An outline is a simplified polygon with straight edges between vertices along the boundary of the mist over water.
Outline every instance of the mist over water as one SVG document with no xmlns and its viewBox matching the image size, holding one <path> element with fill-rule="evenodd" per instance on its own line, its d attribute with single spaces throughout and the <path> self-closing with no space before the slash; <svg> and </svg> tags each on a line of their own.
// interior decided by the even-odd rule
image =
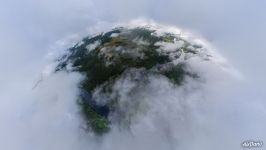
<svg viewBox="0 0 266 150">
<path fill-rule="evenodd" d="M 237 12 L 232 12 L 234 5 L 238 5 L 238 1 L 229 8 L 228 13 L 221 13 L 229 2 L 224 3 L 221 8 L 209 1 L 205 1 L 201 6 L 209 2 L 212 7 L 203 12 L 201 7 L 197 9 L 184 2 L 180 5 L 185 7 L 179 8 L 173 20 L 170 16 L 174 11 L 172 7 L 167 11 L 155 12 L 150 1 L 143 2 L 140 8 L 132 2 L 132 11 L 122 15 L 120 8 L 124 8 L 119 0 L 112 3 L 110 9 L 101 5 L 103 1 L 96 2 L 80 1 L 74 4 L 70 0 L 62 8 L 58 2 L 43 2 L 42 4 L 32 3 L 32 9 L 21 9 L 15 4 L 12 10 L 2 9 L 0 17 L 3 23 L 1 26 L 0 65 L 1 72 L 0 77 L 0 146 L 6 150 L 74 150 L 133 150 L 137 149 L 144 150 L 187 150 L 204 149 L 208 150 L 221 149 L 237 150 L 242 149 L 241 144 L 244 140 L 266 141 L 266 108 L 263 77 L 264 73 L 262 65 L 266 63 L 261 59 L 264 53 L 260 50 L 266 47 L 260 44 L 263 38 L 259 33 L 265 33 L 265 31 L 259 31 L 261 24 L 257 23 L 256 19 L 244 25 L 245 27 L 252 26 L 255 22 L 257 27 L 252 32 L 248 30 L 244 36 L 237 36 L 242 30 L 238 26 L 230 23 L 235 17 L 227 19 L 230 13 L 237 14 L 245 10 L 252 13 L 246 16 L 250 19 L 255 12 L 238 6 Z M 189 61 L 191 69 L 200 73 L 202 80 L 195 80 L 187 78 L 185 84 L 179 87 L 175 86 L 165 78 L 154 76 L 149 77 L 149 83 L 144 88 L 138 89 L 129 100 L 127 94 L 128 88 L 134 88 L 135 84 L 126 79 L 117 81 L 116 87 L 124 98 L 120 100 L 122 105 L 138 106 L 138 111 L 129 129 L 122 129 L 117 125 L 111 126 L 112 130 L 106 135 L 99 137 L 85 131 L 84 121 L 80 115 L 80 109 L 76 102 L 79 92 L 78 86 L 84 77 L 80 73 L 61 72 L 53 73 L 54 59 L 61 55 L 62 51 L 74 44 L 84 36 L 105 31 L 117 24 L 112 22 L 129 20 L 139 17 L 143 13 L 148 18 L 152 18 L 159 21 L 183 26 L 194 30 L 199 29 L 203 35 L 214 38 L 210 45 L 219 47 L 219 51 L 230 57 L 224 57 L 218 54 L 209 62 L 202 62 L 196 59 Z M 219 23 L 226 22 L 225 24 L 230 30 L 215 26 L 215 21 Z M 198 21 L 195 26 L 193 20 L 205 14 L 203 21 Z M 24 8 L 29 8 L 30 1 L 26 2 L 20 2 Z M 231 28 L 238 30 L 232 30 L 232 36 L 222 35 L 220 29 L 229 35 Z M 211 16 L 211 12 L 216 8 L 219 17 Z M 204 20 L 209 20 L 214 27 L 205 26 Z M 188 13 L 189 8 L 193 8 L 199 15 Z M 20 14 L 11 13 L 13 9 L 18 9 Z M 17 15 L 25 20 L 17 19 L 11 20 Z M 154 8 L 158 8 L 161 3 L 155 3 Z M 97 6 L 102 6 L 103 12 L 99 11 Z M 136 103 L 126 103 L 130 100 L 136 100 Z M 239 68 L 232 68 L 236 65 L 230 62 L 236 63 Z M 216 53 L 216 49 L 207 47 Z M 70 9 L 79 10 L 71 13 Z M 175 4 L 175 2 L 167 2 L 167 4 Z M 258 38 L 251 37 L 254 33 Z M 180 14 L 186 14 L 186 19 Z M 253 52 L 246 52 L 252 48 Z M 244 69 L 244 73 L 238 73 Z M 47 14 L 46 9 L 51 11 Z M 261 12 L 258 16 L 263 17 Z M 62 9 L 62 13 L 57 12 Z M 89 14 L 94 14 L 91 18 Z"/>
</svg>

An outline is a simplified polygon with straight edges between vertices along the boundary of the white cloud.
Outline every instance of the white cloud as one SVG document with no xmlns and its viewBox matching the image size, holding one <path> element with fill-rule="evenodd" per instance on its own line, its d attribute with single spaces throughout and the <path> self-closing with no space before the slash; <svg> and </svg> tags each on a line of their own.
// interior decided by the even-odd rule
<svg viewBox="0 0 266 150">
<path fill-rule="evenodd" d="M 265 45 L 261 44 L 265 38 L 265 1 L 229 1 L 219 0 L 213 1 L 209 0 L 195 1 L 188 0 L 184 1 L 135 0 L 129 1 L 116 0 L 106 1 L 101 0 L 93 1 L 86 0 L 36 1 L 29 0 L 17 1 L 4 1 L 0 4 L 0 84 L 0 141 L 1 147 L 7 150 L 54 149 L 150 149 L 205 149 L 241 149 L 240 144 L 243 140 L 252 139 L 266 141 L 264 128 L 266 124 L 265 115 L 265 73 L 263 69 L 266 63 L 264 57 Z M 191 67 L 201 72 L 209 82 L 204 86 L 196 87 L 196 92 L 188 95 L 183 93 L 194 91 L 194 85 L 178 89 L 176 93 L 164 79 L 154 81 L 151 89 L 146 93 L 149 99 L 153 99 L 151 112 L 145 115 L 134 125 L 131 133 L 114 130 L 104 138 L 99 140 L 90 135 L 85 133 L 79 128 L 82 123 L 77 114 L 78 108 L 73 102 L 77 93 L 76 85 L 82 76 L 76 74 L 59 73 L 49 76 L 52 71 L 46 70 L 47 75 L 40 84 L 38 89 L 32 90 L 44 67 L 53 60 L 45 58 L 50 49 L 61 50 L 73 44 L 88 33 L 92 34 L 110 29 L 116 22 L 125 22 L 139 17 L 150 18 L 159 22 L 180 26 L 191 32 L 203 35 L 229 59 L 231 63 L 244 73 L 246 81 L 236 80 L 237 76 L 232 76 L 225 72 L 232 73 L 236 70 L 228 67 L 229 62 L 223 57 L 215 57 L 214 61 L 222 65 L 218 67 L 214 64 L 205 64 L 196 60 L 191 60 Z M 164 95 L 168 95 L 166 104 L 162 103 L 161 99 L 167 99 Z M 65 38 L 69 39 L 55 44 L 55 42 Z M 183 107 L 174 108 L 173 103 Z M 51 57 L 56 58 L 57 54 L 52 53 Z M 227 69 L 226 71 L 218 69 L 220 67 Z M 140 25 L 141 20 L 134 23 Z M 175 33 L 181 33 L 177 29 Z M 163 86 L 163 90 L 157 89 Z"/>
</svg>

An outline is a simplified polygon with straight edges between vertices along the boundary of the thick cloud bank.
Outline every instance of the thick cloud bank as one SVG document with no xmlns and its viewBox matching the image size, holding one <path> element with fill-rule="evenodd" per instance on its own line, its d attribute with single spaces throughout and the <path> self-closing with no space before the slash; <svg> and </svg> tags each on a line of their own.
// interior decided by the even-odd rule
<svg viewBox="0 0 266 150">
<path fill-rule="evenodd" d="M 117 150 L 134 149 L 147 150 L 151 149 L 166 150 L 225 149 L 234 150 L 243 149 L 240 144 L 246 140 L 262 141 L 266 142 L 266 119 L 265 86 L 264 53 L 265 45 L 261 44 L 265 38 L 265 21 L 264 2 L 222 1 L 199 1 L 195 5 L 195 1 L 133 1 L 129 2 L 116 0 L 106 2 L 102 1 L 68 0 L 55 2 L 51 1 L 38 1 L 26 0 L 18 2 L 3 1 L 0 10 L 0 43 L 0 141 L 1 149 L 10 150 L 74 150 Z M 191 60 L 191 69 L 198 71 L 203 76 L 202 80 L 196 81 L 188 79 L 183 87 L 176 87 L 164 78 L 150 77 L 150 83 L 144 93 L 143 91 L 133 96 L 143 98 L 142 109 L 137 115 L 129 130 L 122 130 L 113 125 L 111 132 L 101 138 L 84 131 L 84 124 L 80 114 L 80 109 L 76 104 L 79 83 L 83 78 L 82 74 L 65 72 L 52 73 L 55 65 L 50 57 L 55 58 L 65 49 L 88 33 L 93 34 L 109 29 L 117 24 L 112 22 L 130 20 L 142 16 L 159 21 L 181 26 L 198 31 L 212 40 L 212 45 L 219 47 L 238 68 L 233 70 L 230 63 L 200 37 L 200 41 L 215 55 L 210 63 Z M 123 88 L 120 93 L 125 95 L 127 87 L 132 87 L 132 83 L 125 80 L 119 80 L 116 88 Z M 147 21 L 132 21 L 138 25 L 147 23 Z M 181 31 L 191 38 L 193 34 L 189 32 Z M 243 76 L 237 70 L 245 71 Z M 147 24 L 155 24 L 149 20 Z M 176 29 L 175 26 L 167 29 Z"/>
<path fill-rule="evenodd" d="M 142 150 L 153 149 L 157 150 L 167 149 L 172 150 L 185 149 L 189 150 L 198 149 L 241 149 L 241 142 L 248 139 L 259 140 L 265 140 L 265 136 L 262 132 L 264 126 L 266 122 L 262 118 L 266 116 L 263 107 L 259 101 L 247 102 L 242 92 L 248 92 L 240 86 L 245 86 L 245 80 L 243 76 L 230 66 L 226 60 L 221 56 L 208 44 L 204 40 L 193 37 L 191 33 L 184 31 L 172 26 L 162 26 L 150 21 L 140 20 L 129 23 L 130 26 L 139 25 L 148 25 L 159 26 L 163 29 L 174 33 L 181 32 L 186 39 L 202 44 L 212 56 L 210 61 L 205 61 L 195 58 L 188 61 L 191 70 L 196 71 L 201 76 L 200 80 L 195 80 L 187 78 L 184 85 L 180 86 L 175 86 L 165 78 L 154 76 L 148 77 L 148 83 L 135 90 L 134 94 L 129 97 L 128 93 L 137 85 L 128 77 L 122 78 L 116 82 L 114 88 L 121 97 L 120 101 L 121 107 L 127 106 L 129 112 L 133 112 L 135 116 L 131 123 L 129 129 L 122 129 L 114 124 L 111 131 L 107 134 L 101 137 L 96 136 L 84 130 L 85 126 L 80 114 L 80 109 L 76 102 L 78 94 L 78 86 L 83 77 L 80 73 L 60 72 L 54 73 L 53 70 L 56 64 L 51 63 L 42 72 L 39 80 L 30 82 L 32 89 L 14 89 L 13 98 L 8 101 L 1 101 L 1 144 L 5 149 L 18 150 L 34 149 L 43 150 L 49 149 L 54 150 L 60 149 L 69 150 L 75 149 L 82 150 L 98 149 L 101 150 L 138 149 Z"/>
</svg>

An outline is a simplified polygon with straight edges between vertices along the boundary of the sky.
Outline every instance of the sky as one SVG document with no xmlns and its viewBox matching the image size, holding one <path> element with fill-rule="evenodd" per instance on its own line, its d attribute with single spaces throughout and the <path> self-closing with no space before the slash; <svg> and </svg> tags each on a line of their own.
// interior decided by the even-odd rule
<svg viewBox="0 0 266 150">
<path fill-rule="evenodd" d="M 88 33 L 97 31 L 110 25 L 119 22 L 126 22 L 135 19 L 141 18 L 154 20 L 159 23 L 177 26 L 205 39 L 211 43 L 228 62 L 232 66 L 243 75 L 244 80 L 241 84 L 233 86 L 235 95 L 228 94 L 228 99 L 242 99 L 223 106 L 228 106 L 231 111 L 237 107 L 242 113 L 242 108 L 248 111 L 242 114 L 254 119 L 246 129 L 257 129 L 253 136 L 262 137 L 266 130 L 257 125 L 260 123 L 264 125 L 265 121 L 266 95 L 265 93 L 266 73 L 265 67 L 266 63 L 265 55 L 266 23 L 266 2 L 261 0 L 255 0 L 251 1 L 245 0 L 148 0 L 61 0 L 54 1 L 50 0 L 0 0 L 0 92 L 0 119 L 3 123 L 0 127 L 0 131 L 4 131 L 12 128 L 19 132 L 24 129 L 22 125 L 16 128 L 14 119 L 21 114 L 20 113 L 30 106 L 25 101 L 31 93 L 32 88 L 34 84 L 40 77 L 44 69 L 52 61 L 50 57 L 51 52 L 63 50 Z M 81 78 L 79 75 L 74 74 L 68 77 L 72 80 L 70 81 L 65 77 L 66 82 L 57 86 L 69 86 L 76 85 Z M 10 132 L 5 132 L 5 136 L 0 136 L 1 141 L 14 138 L 16 134 Z M 49 79 L 48 83 L 60 78 L 60 75 Z M 76 93 L 74 92 L 69 95 L 74 97 Z M 15 145 L 9 149 L 16 149 Z M 44 89 L 50 89 L 44 85 Z M 40 93 L 36 95 L 41 95 L 44 93 Z"/>
</svg>

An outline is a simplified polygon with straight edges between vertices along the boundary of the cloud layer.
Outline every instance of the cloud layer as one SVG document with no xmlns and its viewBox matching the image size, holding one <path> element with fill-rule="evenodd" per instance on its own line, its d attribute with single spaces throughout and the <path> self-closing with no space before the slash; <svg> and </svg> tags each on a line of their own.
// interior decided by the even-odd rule
<svg viewBox="0 0 266 150">
<path fill-rule="evenodd" d="M 266 141 L 265 132 L 266 119 L 265 86 L 265 79 L 266 73 L 263 67 L 266 63 L 264 59 L 264 48 L 263 41 L 266 35 L 265 24 L 265 2 L 259 1 L 248 2 L 244 1 L 204 0 L 195 2 L 190 0 L 182 1 L 154 1 L 148 0 L 126 1 L 118 0 L 106 1 L 100 0 L 96 1 L 74 0 L 49 1 L 45 0 L 35 1 L 30 0 L 18 1 L 7 1 L 3 0 L 0 9 L 0 67 L 1 71 L 0 78 L 0 142 L 1 146 L 8 150 L 53 149 L 85 149 L 188 149 L 241 149 L 240 143 L 249 139 Z M 68 47 L 88 33 L 93 33 L 108 29 L 117 22 L 125 22 L 139 17 L 151 19 L 161 23 L 177 25 L 205 37 L 226 56 L 234 66 L 244 74 L 245 80 L 238 80 L 211 64 L 206 65 L 192 62 L 194 66 L 206 75 L 207 83 L 191 94 L 186 94 L 195 86 L 191 82 L 188 87 L 184 87 L 180 89 L 173 89 L 169 83 L 162 79 L 154 81 L 146 96 L 153 101 L 152 111 L 156 111 L 159 115 L 155 116 L 148 114 L 142 116 L 132 129 L 132 133 L 115 130 L 101 140 L 82 131 L 82 122 L 79 118 L 79 110 L 74 101 L 77 94 L 77 84 L 82 78 L 80 74 L 61 72 L 54 75 L 49 75 L 49 68 L 42 73 L 47 64 L 51 64 L 53 60 L 49 54 L 53 54 Z M 37 89 L 32 89 L 40 78 L 44 79 Z M 166 94 L 170 103 L 161 104 L 161 99 L 165 99 Z M 174 98 L 177 105 L 184 107 L 177 108 L 171 103 Z M 169 111 L 178 111 L 179 117 Z M 232 69 L 226 71 L 231 73 Z"/>
</svg>

